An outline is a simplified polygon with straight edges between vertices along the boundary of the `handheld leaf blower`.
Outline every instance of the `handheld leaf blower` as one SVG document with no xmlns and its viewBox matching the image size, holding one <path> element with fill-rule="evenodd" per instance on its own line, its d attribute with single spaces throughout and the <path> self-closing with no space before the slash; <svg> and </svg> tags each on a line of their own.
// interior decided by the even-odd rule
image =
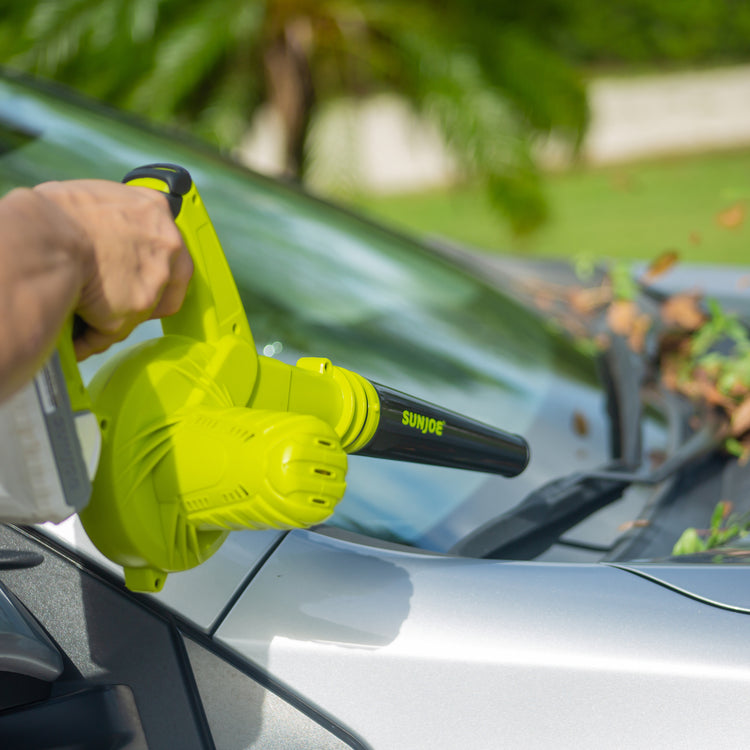
<svg viewBox="0 0 750 750">
<path fill-rule="evenodd" d="M 122 181 L 163 191 L 194 262 L 194 274 L 180 312 L 162 320 L 163 337 L 135 345 L 113 357 L 100 370 L 85 391 L 74 363 L 64 368 L 74 408 L 94 411 L 103 439 L 90 501 L 79 513 L 87 534 L 102 553 L 124 567 L 126 586 L 136 591 L 159 591 L 168 573 L 195 567 L 213 554 L 231 530 L 308 527 L 326 520 L 344 494 L 348 453 L 448 466 L 514 476 L 524 470 L 530 455 L 523 438 L 479 423 L 375 383 L 324 358 L 303 358 L 294 366 L 258 354 L 236 285 L 205 207 L 187 170 L 173 164 L 154 164 L 131 171 Z"/>
</svg>

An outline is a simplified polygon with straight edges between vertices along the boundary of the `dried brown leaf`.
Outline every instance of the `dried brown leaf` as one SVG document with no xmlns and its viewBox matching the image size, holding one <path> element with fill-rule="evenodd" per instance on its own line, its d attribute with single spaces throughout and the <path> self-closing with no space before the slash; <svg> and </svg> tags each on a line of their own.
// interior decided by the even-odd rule
<svg viewBox="0 0 750 750">
<path fill-rule="evenodd" d="M 677 358 L 673 355 L 668 355 L 661 358 L 659 371 L 662 384 L 669 390 L 676 391 L 679 389 L 679 371 L 680 367 Z"/>
<path fill-rule="evenodd" d="M 691 379 L 686 381 L 681 384 L 681 390 L 689 395 L 697 396 L 712 405 L 722 407 L 729 413 L 734 407 L 734 403 L 730 397 L 720 391 L 716 384 L 714 374 L 701 366 L 693 369 Z"/>
<path fill-rule="evenodd" d="M 589 424 L 587 419 L 584 414 L 579 411 L 574 411 L 572 418 L 572 425 L 574 433 L 579 436 L 584 436 L 588 434 L 589 430 Z"/>
<path fill-rule="evenodd" d="M 738 401 L 742 401 L 745 397 L 750 396 L 750 390 L 747 385 L 739 381 L 731 386 L 729 390 L 729 395 Z"/>
<path fill-rule="evenodd" d="M 732 206 L 720 212 L 716 216 L 716 220 L 719 226 L 728 229 L 735 229 L 739 227 L 743 224 L 746 217 L 747 210 L 743 203 L 737 203 Z"/>
<path fill-rule="evenodd" d="M 641 283 L 648 285 L 652 283 L 657 278 L 665 273 L 673 267 L 679 261 L 679 252 L 675 250 L 667 250 L 662 253 L 650 263 L 640 278 Z"/>
<path fill-rule="evenodd" d="M 580 314 L 587 315 L 606 305 L 612 298 L 612 293 L 610 285 L 600 285 L 600 286 L 589 288 L 578 287 L 571 290 L 568 295 L 568 303 L 573 310 Z"/>
<path fill-rule="evenodd" d="M 631 331 L 628 337 L 628 345 L 635 353 L 640 353 L 644 350 L 646 336 L 651 326 L 652 321 L 649 315 L 645 314 L 641 314 L 634 320 Z"/>
<path fill-rule="evenodd" d="M 700 396 L 706 400 L 709 404 L 722 407 L 728 410 L 732 408 L 733 404 L 732 400 L 718 389 L 713 383 L 702 383 L 700 386 Z"/>
<path fill-rule="evenodd" d="M 615 300 L 609 307 L 607 311 L 607 323 L 611 331 L 617 335 L 625 337 L 629 336 L 632 330 L 638 315 L 638 309 L 634 302 L 627 300 Z"/>
<path fill-rule="evenodd" d="M 637 519 L 635 520 L 625 522 L 618 526 L 618 532 L 623 533 L 628 531 L 634 528 L 642 528 L 650 526 L 650 521 L 643 519 Z"/>
<path fill-rule="evenodd" d="M 677 327 L 685 331 L 694 331 L 701 327 L 708 319 L 699 306 L 700 295 L 692 293 L 681 293 L 669 297 L 662 305 L 660 313 L 662 321 L 667 325 Z"/>
<path fill-rule="evenodd" d="M 602 332 L 597 334 L 594 338 L 594 341 L 597 347 L 602 351 L 608 350 L 611 344 L 611 339 L 607 334 Z"/>
<path fill-rule="evenodd" d="M 649 459 L 651 468 L 655 469 L 662 465 L 667 459 L 668 455 L 665 450 L 657 449 L 652 449 L 648 454 L 648 459 Z"/>
<path fill-rule="evenodd" d="M 750 460 L 750 441 L 747 437 L 740 441 L 743 449 L 742 453 L 738 460 L 738 465 L 745 466 Z"/>
<path fill-rule="evenodd" d="M 746 397 L 732 412 L 730 421 L 731 435 L 734 437 L 738 437 L 750 430 L 750 397 Z"/>
</svg>

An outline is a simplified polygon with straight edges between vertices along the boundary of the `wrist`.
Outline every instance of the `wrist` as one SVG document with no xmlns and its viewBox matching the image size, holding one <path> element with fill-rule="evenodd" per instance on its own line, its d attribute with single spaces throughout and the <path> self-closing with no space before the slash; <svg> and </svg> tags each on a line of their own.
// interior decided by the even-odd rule
<svg viewBox="0 0 750 750">
<path fill-rule="evenodd" d="M 76 205 L 80 200 L 66 183 L 48 181 L 28 190 L 37 203 L 35 207 L 37 216 L 44 216 L 50 231 L 51 241 L 55 243 L 56 249 L 65 253 L 70 263 L 70 268 L 75 274 L 77 284 L 78 296 L 95 269 L 95 256 L 93 244 L 85 227 L 77 218 Z"/>
</svg>

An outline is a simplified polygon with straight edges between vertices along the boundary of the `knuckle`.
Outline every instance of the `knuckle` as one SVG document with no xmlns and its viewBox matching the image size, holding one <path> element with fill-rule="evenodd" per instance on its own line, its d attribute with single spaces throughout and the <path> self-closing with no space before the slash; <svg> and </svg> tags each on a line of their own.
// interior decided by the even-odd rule
<svg viewBox="0 0 750 750">
<path fill-rule="evenodd" d="M 182 235 L 175 223 L 170 220 L 170 223 L 167 228 L 167 245 L 170 255 L 176 256 L 183 252 L 186 252 L 186 250 Z"/>
<path fill-rule="evenodd" d="M 97 336 L 101 336 L 109 338 L 117 336 L 124 327 L 125 325 L 125 317 L 114 317 L 110 319 L 100 322 L 97 326 L 95 331 L 92 331 L 92 337 Z"/>
<path fill-rule="evenodd" d="M 151 284 L 141 287 L 132 294 L 129 307 L 131 314 L 139 315 L 148 314 L 155 305 L 159 294 L 163 284 L 159 284 L 154 280 Z"/>
<path fill-rule="evenodd" d="M 159 311 L 160 315 L 166 317 L 174 314 L 178 312 L 181 306 L 182 298 L 179 298 L 175 295 L 166 295 L 161 302 Z"/>
</svg>

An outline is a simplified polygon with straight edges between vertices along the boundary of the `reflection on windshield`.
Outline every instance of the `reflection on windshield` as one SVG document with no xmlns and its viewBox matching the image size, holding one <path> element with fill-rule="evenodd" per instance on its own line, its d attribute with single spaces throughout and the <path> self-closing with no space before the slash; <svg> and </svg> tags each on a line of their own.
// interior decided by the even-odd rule
<svg viewBox="0 0 750 750">
<path fill-rule="evenodd" d="M 558 475 L 598 465 L 607 457 L 602 394 L 595 381 L 592 364 L 556 339 L 526 310 L 411 243 L 268 180 L 258 178 L 174 140 L 145 132 L 94 111 L 16 92 L 12 83 L 0 83 L 0 100 L 11 101 L 13 133 L 45 124 L 38 138 L 17 138 L 1 156 L 4 189 L 46 180 L 85 176 L 117 179 L 140 164 L 158 161 L 180 163 L 192 172 L 237 279 L 259 351 L 293 362 L 300 356 L 324 356 L 375 381 L 494 426 L 524 435 L 531 443 L 532 461 L 525 473 L 513 480 L 448 469 L 351 457 L 347 494 L 331 522 L 373 535 L 446 550 L 459 536 L 521 499 L 532 488 Z M 589 415 L 592 428 L 587 435 L 573 435 L 570 424 L 573 410 Z M 159 326 L 152 323 L 135 333 L 137 339 L 159 334 Z M 85 377 L 100 363 L 101 356 L 84 367 Z"/>
</svg>

